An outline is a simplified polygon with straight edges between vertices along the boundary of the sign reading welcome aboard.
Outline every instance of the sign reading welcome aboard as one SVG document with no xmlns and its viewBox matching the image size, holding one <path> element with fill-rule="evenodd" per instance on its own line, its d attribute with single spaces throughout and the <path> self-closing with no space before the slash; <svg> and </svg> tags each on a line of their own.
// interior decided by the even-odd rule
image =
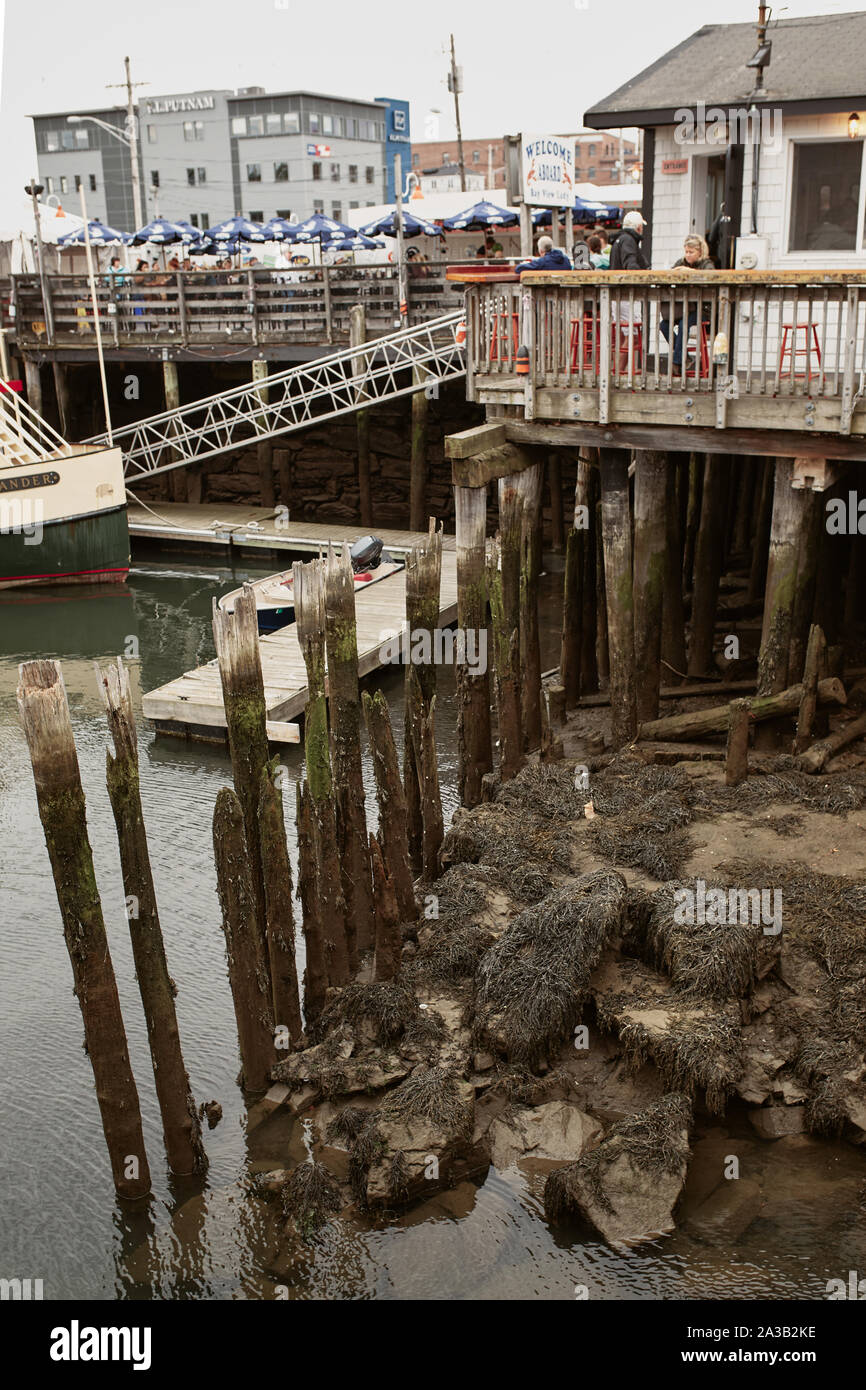
<svg viewBox="0 0 866 1390">
<path fill-rule="evenodd" d="M 575 199 L 575 141 L 553 136 L 524 135 L 521 142 L 522 150 L 522 175 L 523 197 L 527 204 L 549 207 L 572 207 Z"/>
</svg>

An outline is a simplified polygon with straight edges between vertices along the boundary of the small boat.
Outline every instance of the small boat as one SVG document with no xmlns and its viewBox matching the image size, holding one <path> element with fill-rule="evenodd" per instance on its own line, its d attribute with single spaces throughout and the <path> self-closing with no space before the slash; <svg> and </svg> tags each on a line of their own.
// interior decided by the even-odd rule
<svg viewBox="0 0 866 1390">
<path fill-rule="evenodd" d="M 295 621 L 292 569 L 288 569 L 281 572 L 253 582 L 252 587 L 255 593 L 259 633 L 265 634 L 277 631 Z M 405 561 L 393 559 L 384 549 L 382 541 L 378 537 L 364 536 L 350 548 L 356 592 L 389 577 L 405 567 Z M 228 613 L 233 612 L 235 600 L 243 593 L 243 588 L 237 588 L 222 596 L 218 602 L 219 609 Z"/>
<path fill-rule="evenodd" d="M 118 448 L 88 448 L 68 443 L 22 399 L 7 381 L 0 379 L 0 589 L 49 584 L 122 582 L 127 578 L 130 559 L 122 454 Z"/>
</svg>

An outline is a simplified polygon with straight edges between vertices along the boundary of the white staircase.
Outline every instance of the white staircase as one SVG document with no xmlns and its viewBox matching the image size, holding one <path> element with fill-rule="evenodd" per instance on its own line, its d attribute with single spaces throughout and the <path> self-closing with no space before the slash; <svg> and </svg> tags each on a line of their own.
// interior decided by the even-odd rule
<svg viewBox="0 0 866 1390">
<path fill-rule="evenodd" d="M 462 309 L 426 323 L 398 331 L 146 419 L 113 432 L 113 444 L 123 449 L 126 480 L 164 472 L 243 446 L 253 440 L 269 438 L 317 424 L 382 401 L 424 390 L 435 391 L 436 384 L 465 376 L 464 344 L 457 331 L 464 318 Z M 86 440 L 89 445 L 106 447 L 107 435 Z"/>
<path fill-rule="evenodd" d="M 66 456 L 71 452 L 68 443 L 34 410 L 20 396 L 4 383 L 5 389 L 0 390 L 0 468 L 20 466 L 46 462 L 61 455 Z"/>
</svg>

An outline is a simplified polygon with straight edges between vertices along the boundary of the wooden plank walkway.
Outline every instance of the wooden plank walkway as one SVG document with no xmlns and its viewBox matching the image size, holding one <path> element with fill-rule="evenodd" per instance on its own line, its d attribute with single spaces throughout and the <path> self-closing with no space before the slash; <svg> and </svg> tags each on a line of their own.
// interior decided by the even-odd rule
<svg viewBox="0 0 866 1390">
<path fill-rule="evenodd" d="M 131 538 L 174 542 L 187 545 L 279 549 L 317 554 L 327 547 L 328 540 L 352 543 L 365 533 L 360 523 L 349 525 L 288 520 L 272 508 L 248 507 L 237 504 L 190 504 L 159 501 L 145 506 L 135 503 L 128 505 L 129 530 Z M 389 550 L 403 555 L 425 538 L 425 533 L 373 527 L 373 531 Z M 454 535 L 443 535 L 443 553 L 456 551 Z"/>
<path fill-rule="evenodd" d="M 164 732 L 219 738 L 225 722 L 219 667 L 216 659 L 142 696 L 142 712 Z M 294 719 L 303 712 L 307 697 L 306 672 L 294 624 L 259 639 L 270 737 L 276 742 L 299 742 L 299 731 Z M 356 605 L 359 675 L 363 677 L 381 666 L 380 649 L 386 638 L 400 634 L 405 620 L 406 574 L 402 569 L 385 580 L 356 592 Z M 439 624 L 443 629 L 456 620 L 457 608 L 456 552 L 443 551 Z"/>
</svg>

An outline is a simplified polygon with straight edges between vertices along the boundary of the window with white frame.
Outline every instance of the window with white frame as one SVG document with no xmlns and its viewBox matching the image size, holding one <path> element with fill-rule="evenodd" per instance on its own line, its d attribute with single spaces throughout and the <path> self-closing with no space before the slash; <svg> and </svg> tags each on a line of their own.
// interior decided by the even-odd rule
<svg viewBox="0 0 866 1390">
<path fill-rule="evenodd" d="M 864 231 L 860 216 L 861 192 L 863 185 L 864 141 L 844 139 L 833 141 L 812 141 L 794 142 L 790 196 L 788 252 L 817 251 L 859 251 L 864 249 Z"/>
</svg>

